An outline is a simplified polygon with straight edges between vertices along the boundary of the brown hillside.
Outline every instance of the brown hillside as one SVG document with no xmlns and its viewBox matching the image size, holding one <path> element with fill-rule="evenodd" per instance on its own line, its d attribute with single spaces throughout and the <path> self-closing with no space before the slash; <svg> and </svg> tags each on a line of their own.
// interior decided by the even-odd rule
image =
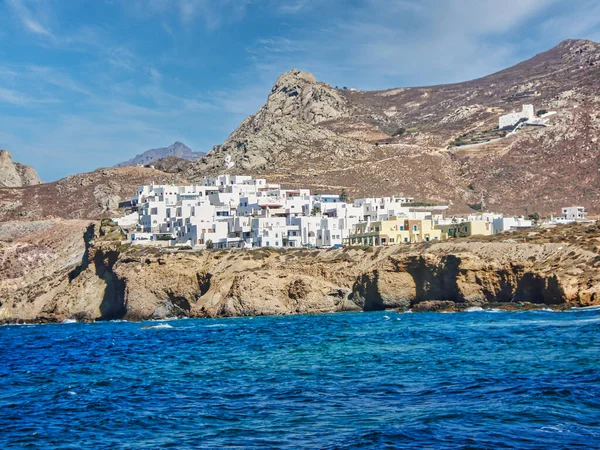
<svg viewBox="0 0 600 450">
<path fill-rule="evenodd" d="M 420 199 L 449 202 L 455 211 L 465 211 L 482 200 L 489 210 L 522 213 L 526 207 L 529 212 L 552 213 L 565 204 L 581 204 L 591 210 L 600 210 L 600 168 L 598 135 L 600 128 L 600 45 L 590 41 L 568 40 L 551 49 L 513 67 L 480 79 L 457 84 L 364 92 L 335 89 L 304 72 L 293 70 L 281 75 L 270 92 L 266 104 L 254 115 L 246 118 L 221 146 L 216 146 L 205 158 L 187 165 L 185 172 L 188 179 L 195 180 L 205 175 L 223 172 L 225 155 L 230 154 L 236 166 L 230 172 L 266 176 L 287 186 L 307 186 L 316 191 L 339 191 L 343 188 L 352 195 L 406 194 Z M 533 103 L 536 110 L 557 111 L 546 128 L 528 127 L 509 137 L 472 147 L 449 148 L 457 137 L 494 129 L 500 114 L 520 109 L 526 103 Z"/>
<path fill-rule="evenodd" d="M 124 167 L 120 168 L 100 169 L 93 172 L 73 175 L 56 182 L 19 188 L 0 188 L 0 221 L 23 219 L 35 220 L 46 217 L 59 217 L 71 219 L 97 218 L 103 215 L 110 215 L 119 208 L 121 202 L 127 201 L 139 186 L 153 182 L 160 183 L 183 183 L 187 181 L 179 176 L 166 173 L 155 169 L 139 167 Z"/>
</svg>

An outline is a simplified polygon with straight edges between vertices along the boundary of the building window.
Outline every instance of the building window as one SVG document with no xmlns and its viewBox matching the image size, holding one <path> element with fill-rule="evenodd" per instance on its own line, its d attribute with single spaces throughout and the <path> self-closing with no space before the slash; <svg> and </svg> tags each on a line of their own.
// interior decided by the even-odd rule
<svg viewBox="0 0 600 450">
<path fill-rule="evenodd" d="M 399 227 L 400 231 L 404 231 L 404 226 L 402 225 Z"/>
<path fill-rule="evenodd" d="M 418 226 L 416 225 L 413 226 L 413 231 L 416 232 L 418 231 Z"/>
<path fill-rule="evenodd" d="M 404 242 L 407 243 L 408 242 L 408 238 L 406 237 L 404 237 Z"/>
</svg>

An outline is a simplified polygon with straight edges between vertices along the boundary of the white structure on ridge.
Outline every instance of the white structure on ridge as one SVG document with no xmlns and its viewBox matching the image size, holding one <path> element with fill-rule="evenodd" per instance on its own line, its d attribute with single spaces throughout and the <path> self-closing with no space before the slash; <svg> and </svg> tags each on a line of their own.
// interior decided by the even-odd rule
<svg viewBox="0 0 600 450">
<path fill-rule="evenodd" d="M 506 127 L 514 127 L 521 119 L 526 119 L 526 121 L 530 121 L 535 119 L 535 115 L 534 106 L 530 104 L 522 105 L 522 111 L 520 112 L 510 113 L 499 117 L 499 129 L 502 129 Z"/>
</svg>

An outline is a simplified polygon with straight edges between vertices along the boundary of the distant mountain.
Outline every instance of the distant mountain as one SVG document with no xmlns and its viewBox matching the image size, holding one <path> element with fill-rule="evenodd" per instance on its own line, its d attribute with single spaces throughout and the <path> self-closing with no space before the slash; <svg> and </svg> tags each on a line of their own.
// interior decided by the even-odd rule
<svg viewBox="0 0 600 450">
<path fill-rule="evenodd" d="M 338 89 L 319 81 L 310 73 L 294 70 L 282 74 L 269 93 L 265 105 L 241 123 L 222 145 L 216 146 L 203 158 L 189 163 L 183 174 L 189 181 L 196 181 L 207 175 L 221 173 L 233 162 L 227 173 L 261 176 L 290 188 L 307 187 L 316 192 L 339 192 L 343 189 L 352 197 L 405 194 L 423 201 L 448 203 L 455 212 L 489 210 L 522 214 L 526 212 L 558 213 L 561 206 L 576 204 L 600 212 L 600 44 L 583 40 L 567 40 L 552 49 L 500 72 L 475 80 L 447 85 L 391 89 L 380 91 L 358 91 L 354 89 Z M 548 127 L 528 126 L 502 137 L 498 125 L 499 115 L 521 110 L 524 104 L 532 104 L 538 113 L 557 112 L 548 119 Z"/>
<path fill-rule="evenodd" d="M 33 167 L 13 162 L 11 154 L 5 150 L 0 150 L 0 187 L 21 187 L 26 186 L 43 184 L 37 173 Z"/>
<path fill-rule="evenodd" d="M 153 163 L 153 162 L 170 156 L 192 161 L 199 159 L 206 154 L 202 152 L 195 152 L 182 143 L 178 141 L 168 147 L 151 149 L 137 155 L 133 158 L 115 165 L 115 167 L 120 167 L 140 165 L 147 165 Z"/>
</svg>

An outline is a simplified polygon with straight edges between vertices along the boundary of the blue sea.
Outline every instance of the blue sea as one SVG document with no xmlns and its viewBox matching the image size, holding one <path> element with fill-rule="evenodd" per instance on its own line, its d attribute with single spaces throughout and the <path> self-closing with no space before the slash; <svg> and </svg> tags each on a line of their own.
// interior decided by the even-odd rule
<svg viewBox="0 0 600 450">
<path fill-rule="evenodd" d="M 600 448 L 600 309 L 568 311 L 503 312 L 483 311 L 450 314 L 377 312 L 304 316 L 182 320 L 135 323 L 121 322 L 0 327 L 0 448 L 85 449 L 288 448 L 350 449 L 415 448 L 521 449 Z"/>
</svg>

